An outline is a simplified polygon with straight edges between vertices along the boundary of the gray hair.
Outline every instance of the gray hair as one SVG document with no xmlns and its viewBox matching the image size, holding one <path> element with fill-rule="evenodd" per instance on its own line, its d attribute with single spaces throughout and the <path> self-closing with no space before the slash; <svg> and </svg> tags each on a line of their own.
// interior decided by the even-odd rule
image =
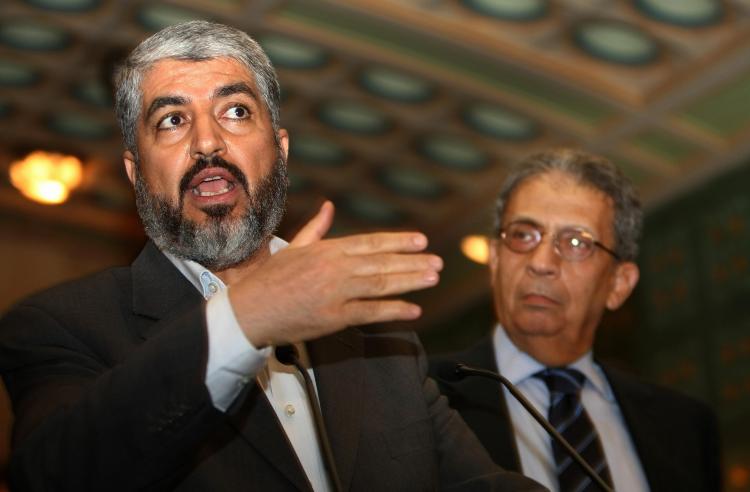
<svg viewBox="0 0 750 492">
<path fill-rule="evenodd" d="M 279 113 L 280 87 L 275 71 L 269 59 L 258 43 L 245 33 L 235 28 L 205 21 L 190 21 L 168 27 L 156 33 L 138 45 L 118 68 L 115 77 L 115 111 L 123 136 L 125 148 L 131 151 L 137 158 L 136 137 L 137 120 L 141 111 L 142 97 L 141 84 L 146 73 L 155 63 L 163 59 L 170 59 L 200 61 L 221 57 L 231 58 L 244 65 L 253 76 L 261 97 L 270 114 L 274 132 L 278 132 L 280 117 Z"/>
<path fill-rule="evenodd" d="M 561 172 L 571 177 L 581 184 L 601 191 L 613 201 L 614 209 L 614 229 L 615 245 L 614 250 L 623 261 L 634 261 L 637 256 L 643 220 L 642 208 L 636 192 L 632 184 L 614 164 L 605 158 L 578 150 L 568 149 L 558 149 L 530 155 L 516 166 L 506 178 L 501 188 L 496 201 L 495 228 L 495 238 L 499 235 L 502 225 L 504 209 L 513 193 L 521 183 L 532 177 L 555 171 Z"/>
</svg>

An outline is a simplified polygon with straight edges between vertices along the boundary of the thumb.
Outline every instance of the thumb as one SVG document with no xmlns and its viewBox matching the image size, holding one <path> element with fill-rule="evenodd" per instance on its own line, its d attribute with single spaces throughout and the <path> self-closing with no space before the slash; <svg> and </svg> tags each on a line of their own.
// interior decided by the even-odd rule
<svg viewBox="0 0 750 492">
<path fill-rule="evenodd" d="M 327 199 L 322 205 L 317 214 L 308 222 L 301 229 L 295 236 L 290 243 L 290 247 L 299 247 L 308 245 L 322 239 L 331 227 L 333 221 L 334 211 L 334 204 Z"/>
</svg>

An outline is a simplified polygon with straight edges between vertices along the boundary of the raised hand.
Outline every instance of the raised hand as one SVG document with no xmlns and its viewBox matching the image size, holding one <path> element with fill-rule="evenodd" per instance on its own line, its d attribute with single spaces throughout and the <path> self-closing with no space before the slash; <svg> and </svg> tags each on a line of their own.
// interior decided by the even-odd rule
<svg viewBox="0 0 750 492">
<path fill-rule="evenodd" d="M 317 338 L 353 325 L 399 320 L 411 320 L 420 316 L 421 310 L 418 305 L 390 297 L 432 286 L 438 282 L 443 263 L 439 257 L 423 252 L 427 245 L 427 239 L 422 233 L 412 232 L 363 234 L 333 239 L 322 239 L 330 227 L 334 212 L 332 203 L 325 202 L 315 217 L 303 227 L 287 248 L 267 259 L 230 287 L 229 296 L 237 319 L 248 339 L 257 347 L 297 342 Z"/>
</svg>

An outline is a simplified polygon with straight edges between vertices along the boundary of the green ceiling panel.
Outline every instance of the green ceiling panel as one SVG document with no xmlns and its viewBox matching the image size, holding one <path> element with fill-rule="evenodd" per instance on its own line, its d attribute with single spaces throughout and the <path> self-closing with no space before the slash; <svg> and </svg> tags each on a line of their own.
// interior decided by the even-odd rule
<svg viewBox="0 0 750 492">
<path fill-rule="evenodd" d="M 689 122 L 719 136 L 728 138 L 733 136 L 750 125 L 750 111 L 748 111 L 748 101 L 750 101 L 750 72 L 746 72 L 738 78 L 703 97 L 698 99 L 684 109 L 680 116 Z"/>
<path fill-rule="evenodd" d="M 293 2 L 277 13 L 288 20 L 318 27 L 330 32 L 337 32 L 349 38 L 361 40 L 391 51 L 429 63 L 441 69 L 460 74 L 490 87 L 525 99 L 531 103 L 546 110 L 554 110 L 563 116 L 593 128 L 606 122 L 614 113 L 612 109 L 581 93 L 569 91 L 502 66 L 489 64 L 487 59 L 454 46 L 427 38 L 423 35 L 397 29 L 387 23 L 332 8 L 327 8 L 317 3 Z"/>
<path fill-rule="evenodd" d="M 685 141 L 663 132 L 659 131 L 641 133 L 635 136 L 630 142 L 634 146 L 666 162 L 677 165 L 686 159 L 699 153 L 699 149 Z"/>
<path fill-rule="evenodd" d="M 180 7 L 158 3 L 151 3 L 143 6 L 138 13 L 138 20 L 145 28 L 157 31 L 165 27 L 176 24 L 192 20 L 209 20 L 203 13 Z"/>
<path fill-rule="evenodd" d="M 649 180 L 654 178 L 654 175 L 643 168 L 634 164 L 630 161 L 619 156 L 615 156 L 610 159 L 636 187 L 646 184 Z"/>
</svg>

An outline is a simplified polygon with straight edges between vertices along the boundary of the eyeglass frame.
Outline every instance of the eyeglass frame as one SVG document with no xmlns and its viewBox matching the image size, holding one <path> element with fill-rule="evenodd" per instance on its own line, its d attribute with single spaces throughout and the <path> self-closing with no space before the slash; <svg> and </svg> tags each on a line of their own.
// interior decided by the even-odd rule
<svg viewBox="0 0 750 492">
<path fill-rule="evenodd" d="M 511 251 L 521 254 L 529 253 L 535 250 L 541 243 L 546 231 L 540 230 L 541 226 L 535 222 L 529 221 L 521 220 L 512 222 L 500 230 L 499 236 L 503 244 L 508 247 Z M 583 261 L 591 257 L 592 253 L 580 259 L 569 259 L 562 255 L 559 244 L 559 238 L 561 233 L 569 231 L 574 231 L 582 233 L 590 238 L 593 244 L 612 256 L 617 262 L 622 261 L 619 255 L 599 241 L 595 239 L 593 233 L 582 227 L 567 227 L 555 232 L 552 236 L 552 242 L 554 250 L 559 257 L 565 260 L 574 262 Z M 517 224 L 528 225 L 534 233 L 535 241 L 532 247 L 525 251 L 519 251 L 512 248 L 507 240 L 507 228 Z"/>
</svg>

